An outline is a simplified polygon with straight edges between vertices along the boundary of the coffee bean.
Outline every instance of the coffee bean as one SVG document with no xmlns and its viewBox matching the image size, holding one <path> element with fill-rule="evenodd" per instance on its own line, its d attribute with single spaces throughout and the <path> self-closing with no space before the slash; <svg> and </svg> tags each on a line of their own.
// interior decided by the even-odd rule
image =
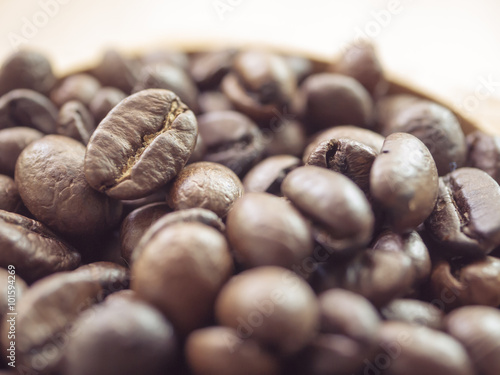
<svg viewBox="0 0 500 375">
<path fill-rule="evenodd" d="M 190 208 L 204 208 L 215 212 L 219 217 L 224 218 L 227 214 L 233 204 L 243 193 L 243 187 L 241 182 L 237 176 L 228 168 L 222 165 L 211 162 L 199 162 L 188 165 L 181 171 L 173 182 L 167 194 L 167 201 L 174 210 L 180 210 Z"/>
<path fill-rule="evenodd" d="M 374 217 L 369 204 L 362 191 L 351 181 L 346 177 L 338 173 L 314 166 L 307 166 L 297 168 L 288 174 L 282 184 L 282 192 L 295 206 L 315 223 L 314 235 L 316 240 L 331 253 L 349 255 L 367 245 L 371 238 L 373 229 Z"/>
<path fill-rule="evenodd" d="M 207 148 L 199 132 L 196 139 L 196 144 L 194 149 L 189 158 L 187 164 L 198 162 L 203 160 L 207 150 L 206 151 Z"/>
<path fill-rule="evenodd" d="M 426 327 L 416 326 L 399 322 L 388 322 L 382 324 L 379 334 L 380 353 L 376 356 L 374 362 L 368 362 L 364 368 L 364 372 L 384 370 L 384 374 L 391 375 L 419 375 L 423 374 L 430 375 L 475 375 L 473 366 L 465 350 L 460 343 L 450 336 L 438 331 L 433 330 Z"/>
<path fill-rule="evenodd" d="M 6 268 L 10 265 L 15 265 L 17 274 L 29 283 L 56 272 L 74 269 L 80 264 L 80 255 L 66 243 L 59 238 L 43 224 L 20 215 L 0 210 L 0 250 L 2 254 L 0 257 L 0 267 Z"/>
<path fill-rule="evenodd" d="M 21 201 L 17 187 L 14 180 L 9 177 L 4 175 L 0 175 L 0 210 L 3 210 L 11 212 L 16 212 L 20 207 Z"/>
<path fill-rule="evenodd" d="M 67 101 L 78 101 L 87 106 L 89 105 L 101 87 L 99 81 L 91 75 L 83 73 L 74 74 L 67 77 L 56 87 L 51 91 L 50 98 L 58 107 L 62 107 Z"/>
<path fill-rule="evenodd" d="M 171 366 L 176 356 L 177 346 L 176 338 L 171 324 L 164 318 L 160 312 L 136 297 L 119 297 L 120 291 L 96 307 L 89 313 L 82 313 L 74 323 L 74 331 L 78 333 L 70 338 L 69 344 L 65 350 L 64 367 L 64 373 L 77 375 L 92 374 L 120 375 L 144 373 L 154 375 L 164 374 Z"/>
<path fill-rule="evenodd" d="M 466 139 L 468 147 L 468 151 L 467 166 L 477 168 L 482 170 L 489 174 L 498 183 L 500 183 L 500 136 L 495 136 L 484 133 L 480 131 L 475 131 L 467 136 Z"/>
<path fill-rule="evenodd" d="M 218 321 L 223 325 L 235 329 L 240 339 L 254 339 L 280 353 L 291 355 L 298 352 L 313 339 L 319 324 L 318 302 L 312 290 L 305 281 L 289 270 L 280 267 L 270 266 L 265 266 L 246 271 L 232 278 L 222 289 L 217 299 L 215 311 Z"/>
<path fill-rule="evenodd" d="M 194 331 L 188 338 L 185 350 L 188 363 L 194 375 L 210 375 L 214 374 L 223 375 L 231 375 L 235 374 L 244 375 L 280 375 L 278 359 L 269 353 L 256 341 L 250 338 L 245 340 L 240 339 L 234 329 L 226 327 L 210 327 Z"/>
<path fill-rule="evenodd" d="M 381 309 L 381 314 L 386 320 L 393 321 L 400 321 L 415 325 L 422 325 L 437 330 L 441 330 L 443 327 L 443 323 L 444 313 L 436 306 L 426 302 L 413 299 L 395 299 Z"/>
<path fill-rule="evenodd" d="M 380 153 L 373 164 L 370 177 L 370 194 L 384 210 L 388 222 L 395 231 L 402 233 L 410 231 L 423 222 L 433 211 L 437 199 L 439 183 L 436 166 L 427 147 L 417 138 L 409 134 L 401 133 L 395 133 L 388 136 Z"/>
<path fill-rule="evenodd" d="M 500 244 L 500 187 L 487 173 L 475 168 L 461 168 L 439 179 L 439 195 L 435 209 L 426 221 L 426 229 L 429 233 L 442 247 L 442 252 L 451 256 L 456 255 L 466 255 L 478 257 L 487 254 Z"/>
<path fill-rule="evenodd" d="M 231 111 L 222 111 L 220 112 L 211 112 L 198 117 L 199 132 L 206 149 L 204 160 L 219 163 L 226 166 L 235 172 L 237 175 L 242 176 L 262 157 L 264 149 L 264 140 L 262 134 L 256 124 L 247 117 L 237 112 Z"/>
<path fill-rule="evenodd" d="M 114 107 L 126 97 L 126 94 L 122 91 L 116 88 L 112 87 L 101 87 L 96 93 L 93 97 L 89 104 L 89 109 L 95 120 L 96 124 L 99 124 Z"/>
<path fill-rule="evenodd" d="M 161 189 L 144 198 L 140 198 L 135 200 L 122 200 L 123 206 L 124 208 L 123 213 L 123 217 L 129 214 L 134 210 L 152 203 L 166 202 L 165 201 L 166 192 L 165 189 Z"/>
<path fill-rule="evenodd" d="M 22 50 L 9 56 L 2 65 L 0 72 L 0 96 L 12 90 L 21 88 L 30 89 L 41 93 L 45 95 L 49 93 L 56 81 L 52 69 L 50 62 L 44 55 L 33 51 Z"/>
<path fill-rule="evenodd" d="M 0 130 L 0 173 L 5 174 L 14 178 L 15 166 L 18 157 L 24 148 L 32 142 L 43 137 L 43 133 L 31 128 L 25 127 L 14 127 Z"/>
<path fill-rule="evenodd" d="M 232 49 L 203 53 L 194 56 L 191 60 L 189 71 L 192 78 L 201 89 L 207 90 L 216 88 L 220 83 L 224 77 L 230 70 L 232 66 L 233 58 L 236 55 L 237 51 Z"/>
<path fill-rule="evenodd" d="M 173 65 L 157 64 L 143 67 L 140 72 L 138 80 L 133 89 L 132 92 L 136 93 L 142 90 L 151 89 L 162 89 L 169 90 L 175 93 L 180 99 L 184 103 L 194 112 L 198 113 L 198 91 L 196 85 L 188 74 L 182 69 Z"/>
<path fill-rule="evenodd" d="M 306 144 L 306 138 L 304 126 L 299 121 L 284 119 L 276 120 L 276 125 L 272 120 L 270 127 L 262 129 L 265 140 L 265 155 L 269 156 L 278 155 L 291 155 L 299 157 L 302 155 Z"/>
<path fill-rule="evenodd" d="M 291 268 L 300 264 L 304 259 L 312 254 L 313 246 L 313 240 L 310 225 L 292 205 L 284 200 L 266 193 L 250 193 L 237 200 L 227 217 L 227 233 L 229 242 L 235 255 L 236 260 L 246 268 L 270 265 Z"/>
<path fill-rule="evenodd" d="M 397 96 L 386 99 L 389 103 L 381 103 L 378 112 L 386 112 L 379 116 L 379 120 L 381 133 L 386 136 L 392 133 L 401 132 L 409 133 L 417 137 L 427 146 L 435 161 L 440 176 L 447 174 L 457 168 L 464 166 L 467 150 L 464 134 L 457 119 L 449 109 L 430 101 L 407 97 L 401 99 Z M 390 103 L 392 99 L 397 102 L 394 104 Z M 403 101 L 398 105 L 397 100 Z"/>
<path fill-rule="evenodd" d="M 118 104 L 99 125 L 89 142 L 85 159 L 85 176 L 91 187 L 117 199 L 135 199 L 147 196 L 167 183 L 182 169 L 194 149 L 197 132 L 197 124 L 194 115 L 173 92 L 159 89 L 150 89 L 133 94 Z"/>
<path fill-rule="evenodd" d="M 222 93 L 218 91 L 207 91 L 201 92 L 198 96 L 198 105 L 200 113 L 206 113 L 214 111 L 228 111 L 233 110 L 232 104 L 226 96 Z"/>
<path fill-rule="evenodd" d="M 129 263 L 130 263 L 131 256 L 143 235 L 150 226 L 163 216 L 171 211 L 166 203 L 152 203 L 139 208 L 131 212 L 122 222 L 120 231 L 121 253 L 122 257 Z"/>
<path fill-rule="evenodd" d="M 500 348 L 498 344 L 500 341 L 500 312 L 496 309 L 484 306 L 471 306 L 461 308 L 454 311 L 447 316 L 445 321 L 446 331 L 461 343 L 466 349 L 478 373 L 486 375 L 497 375 L 500 371 Z"/>
<path fill-rule="evenodd" d="M 246 193 L 253 193 L 266 192 L 275 195 L 281 196 L 281 185 L 287 174 L 301 164 L 300 160 L 296 157 L 289 155 L 277 155 L 266 158 L 255 166 L 248 172 L 243 180 L 243 185 Z"/>
<path fill-rule="evenodd" d="M 362 85 L 357 81 L 350 77 L 338 74 L 328 73 L 320 73 L 309 76 L 303 83 L 300 88 L 299 95 L 296 99 L 297 110 L 304 122 L 310 132 L 319 131 L 335 125 L 354 125 L 365 128 L 372 128 L 373 105 L 370 95 Z"/>
<path fill-rule="evenodd" d="M 431 300 L 442 306 L 443 310 L 448 311 L 454 308 L 467 305 L 485 305 L 495 307 L 500 306 L 500 259 L 492 257 L 488 257 L 467 264 L 451 264 L 446 261 L 439 261 L 435 266 L 431 274 L 429 291 Z"/>
<path fill-rule="evenodd" d="M 193 330 L 201 327 L 210 322 L 210 317 L 216 297 L 220 289 L 232 273 L 233 265 L 228 246 L 224 236 L 214 229 L 201 223 L 180 223 L 166 227 L 157 233 L 145 244 L 142 252 L 132 266 L 132 289 L 137 292 L 140 298 L 154 305 L 167 316 L 181 335 L 186 335 Z"/>
<path fill-rule="evenodd" d="M 119 89 L 127 94 L 131 92 L 133 87 L 137 83 L 140 69 L 142 65 L 140 62 L 131 59 L 114 50 L 107 50 L 104 54 L 100 63 L 88 72 L 99 80 L 102 86 L 111 86 Z"/>
<path fill-rule="evenodd" d="M 60 108 L 57 124 L 57 134 L 63 135 L 77 140 L 86 145 L 95 129 L 95 123 L 93 117 L 85 106 L 80 101 L 68 101 Z"/>
<path fill-rule="evenodd" d="M 51 134 L 56 132 L 56 127 L 58 111 L 52 102 L 45 96 L 32 90 L 24 89 L 16 89 L 0 97 L 0 129 L 12 127 L 30 127 L 38 130 L 46 134 Z"/>
</svg>

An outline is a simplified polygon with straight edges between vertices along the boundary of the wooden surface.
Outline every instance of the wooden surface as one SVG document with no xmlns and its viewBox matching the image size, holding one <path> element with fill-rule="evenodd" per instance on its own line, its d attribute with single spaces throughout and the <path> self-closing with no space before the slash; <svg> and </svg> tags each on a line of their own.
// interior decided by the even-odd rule
<svg viewBox="0 0 500 375">
<path fill-rule="evenodd" d="M 123 50 L 133 52 L 161 46 L 175 48 L 257 44 L 261 43 L 301 52 L 326 60 L 333 59 L 348 42 L 362 35 L 376 44 L 389 76 L 396 81 L 406 83 L 443 101 L 491 133 L 500 133 L 500 2 L 496 0 L 309 0 L 139 0 L 0 0 L 0 12 L 2 19 L 0 30 L 0 59 L 22 45 L 44 51 L 52 58 L 57 71 L 64 72 L 95 61 L 103 49 L 113 46 Z"/>
</svg>

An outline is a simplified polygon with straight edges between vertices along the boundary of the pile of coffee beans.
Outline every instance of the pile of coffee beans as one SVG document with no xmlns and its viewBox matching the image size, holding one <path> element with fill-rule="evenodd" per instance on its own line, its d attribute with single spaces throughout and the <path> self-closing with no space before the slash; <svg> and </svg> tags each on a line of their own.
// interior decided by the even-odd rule
<svg viewBox="0 0 500 375">
<path fill-rule="evenodd" d="M 102 375 L 500 375 L 500 137 L 478 131 L 465 135 L 460 120 L 450 109 L 418 95 L 394 92 L 370 43 L 359 43 L 346 49 L 338 61 L 331 64 L 263 49 L 202 51 L 187 53 L 164 50 L 132 56 L 108 50 L 96 66 L 64 76 L 56 76 L 48 59 L 38 52 L 25 50 L 11 55 L 0 68 L 0 297 L 1 341 L 0 374 Z"/>
</svg>

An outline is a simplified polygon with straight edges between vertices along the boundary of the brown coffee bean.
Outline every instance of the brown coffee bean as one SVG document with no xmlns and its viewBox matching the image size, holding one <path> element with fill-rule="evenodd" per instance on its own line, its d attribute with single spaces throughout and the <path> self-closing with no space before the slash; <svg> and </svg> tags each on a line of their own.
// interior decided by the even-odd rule
<svg viewBox="0 0 500 375">
<path fill-rule="evenodd" d="M 294 265 L 299 265 L 303 259 L 311 255 L 313 248 L 313 240 L 310 225 L 292 205 L 284 200 L 266 193 L 248 193 L 236 201 L 227 217 L 227 236 L 237 261 L 247 268 L 270 265 L 290 268 Z"/>
<path fill-rule="evenodd" d="M 79 142 L 70 138 L 58 135 L 50 135 L 32 143 L 22 151 L 17 162 L 15 180 L 24 203 L 31 213 L 39 220 L 60 233 L 72 236 L 92 235 L 106 231 L 118 223 L 122 210 L 121 203 L 113 200 L 91 188 L 88 184 L 83 173 L 85 152 L 85 147 Z"/>
<path fill-rule="evenodd" d="M 32 220 L 20 215 L 0 210 L 0 267 L 6 268 L 10 265 L 15 265 L 16 269 L 16 273 L 30 283 L 55 272 L 70 270 L 76 268 L 80 262 L 80 255 L 66 243 L 60 239 L 42 223 Z"/>
<path fill-rule="evenodd" d="M 224 77 L 230 70 L 232 66 L 234 56 L 236 55 L 237 51 L 233 49 L 203 53 L 194 56 L 191 60 L 190 69 L 189 67 L 190 74 L 193 79 L 200 88 L 206 90 L 216 88 L 220 83 Z"/>
<path fill-rule="evenodd" d="M 409 134 L 401 133 L 395 133 L 388 136 L 380 153 L 373 164 L 370 177 L 370 194 L 384 210 L 388 223 L 397 232 L 403 233 L 413 230 L 429 216 L 433 210 L 437 199 L 439 183 L 436 166 L 428 149 L 419 139 Z"/>
<path fill-rule="evenodd" d="M 38 130 L 46 134 L 52 134 L 56 132 L 56 127 L 58 111 L 54 104 L 45 96 L 35 91 L 26 89 L 16 89 L 0 97 L 0 129 L 12 127 L 30 127 Z"/>
<path fill-rule="evenodd" d="M 0 130 L 0 172 L 14 178 L 15 166 L 18 157 L 24 148 L 32 142 L 43 137 L 43 133 L 31 128 L 25 127 L 14 127 Z"/>
<path fill-rule="evenodd" d="M 95 129 L 95 123 L 93 118 L 89 111 L 81 102 L 75 101 L 68 101 L 60 108 L 57 124 L 57 134 L 63 135 L 74 139 L 86 145 Z"/>
<path fill-rule="evenodd" d="M 237 176 L 228 168 L 220 164 L 209 162 L 198 162 L 186 166 L 178 175 L 170 187 L 167 197 L 167 201 L 174 210 L 181 210 L 189 208 L 204 208 L 215 212 L 219 217 L 224 218 L 227 214 L 235 200 L 243 195 L 243 187 L 241 182 Z"/>
<path fill-rule="evenodd" d="M 207 91 L 201 92 L 198 96 L 198 104 L 200 113 L 206 113 L 214 111 L 228 111 L 233 110 L 232 104 L 226 96 L 222 93 L 218 91 Z"/>
<path fill-rule="evenodd" d="M 291 155 L 299 157 L 301 156 L 306 145 L 306 135 L 304 127 L 299 121 L 284 118 L 277 120 L 275 125 L 272 120 L 270 126 L 262 129 L 265 140 L 265 155 L 269 156 L 278 155 Z"/>
<path fill-rule="evenodd" d="M 199 223 L 180 223 L 166 227 L 157 233 L 144 246 L 143 250 L 137 260 L 133 263 L 132 272 L 132 289 L 137 292 L 140 298 L 152 304 L 165 314 L 172 323 L 179 334 L 186 335 L 193 330 L 209 323 L 215 299 L 220 289 L 230 276 L 233 269 L 233 264 L 226 240 L 220 232 L 206 225 Z"/>
<path fill-rule="evenodd" d="M 436 306 L 423 301 L 412 299 L 395 299 L 381 309 L 381 314 L 386 320 L 393 321 L 400 321 L 415 325 L 422 325 L 437 330 L 443 329 L 443 323 L 444 313 Z"/>
<path fill-rule="evenodd" d="M 99 124 L 114 107 L 126 97 L 126 94 L 122 91 L 116 88 L 112 87 L 101 87 L 93 97 L 89 104 L 89 109 L 95 120 L 96 124 Z"/>
<path fill-rule="evenodd" d="M 482 170 L 489 174 L 497 183 L 500 183 L 500 136 L 495 136 L 484 133 L 480 131 L 475 131 L 466 137 L 468 148 L 467 166 L 477 168 Z"/>
<path fill-rule="evenodd" d="M 165 189 L 161 189 L 149 195 L 144 198 L 141 198 L 133 200 L 122 200 L 123 206 L 124 207 L 123 214 L 125 216 L 132 212 L 134 210 L 147 205 L 153 203 L 165 202 L 166 193 Z"/>
<path fill-rule="evenodd" d="M 500 371 L 500 347 L 498 344 L 500 341 L 500 312 L 496 309 L 484 306 L 471 306 L 458 309 L 448 314 L 445 321 L 446 331 L 461 343 L 466 349 L 478 373 L 486 375 L 497 375 Z"/>
<path fill-rule="evenodd" d="M 100 63 L 88 72 L 99 80 L 102 86 L 111 86 L 119 89 L 127 94 L 131 92 L 138 79 L 140 69 L 142 64 L 139 62 L 124 56 L 120 53 L 114 50 L 107 50 L 104 54 Z"/>
<path fill-rule="evenodd" d="M 194 148 L 197 134 L 197 124 L 194 115 L 173 92 L 159 89 L 149 89 L 133 94 L 118 104 L 99 125 L 89 142 L 85 159 L 85 176 L 91 187 L 117 199 L 135 199 L 145 197 L 164 185 L 178 173 L 186 163 Z"/>
<path fill-rule="evenodd" d="M 244 375 L 280 375 L 278 359 L 269 353 L 256 341 L 250 338 L 250 339 L 241 340 L 234 329 L 226 327 L 211 327 L 194 331 L 188 338 L 185 350 L 188 363 L 194 375 L 231 375 L 235 374 Z"/>
<path fill-rule="evenodd" d="M 204 157 L 207 150 L 205 143 L 204 143 L 202 138 L 199 133 L 197 136 L 196 143 L 195 147 L 189 159 L 188 160 L 187 164 L 189 164 L 197 162 L 202 161 Z"/>
<path fill-rule="evenodd" d="M 234 277 L 225 285 L 218 296 L 215 310 L 218 321 L 223 325 L 235 329 L 239 339 L 254 339 L 280 353 L 290 355 L 298 352 L 313 339 L 319 324 L 319 312 L 317 300 L 312 290 L 306 282 L 294 273 L 281 267 L 265 266 L 245 271 Z"/>
<path fill-rule="evenodd" d="M 88 106 L 101 87 L 99 81 L 91 75 L 83 73 L 79 73 L 68 76 L 56 87 L 51 91 L 50 98 L 58 107 L 62 107 L 67 101 L 80 101 L 83 105 Z"/>
<path fill-rule="evenodd" d="M 0 210 L 3 210 L 11 212 L 16 212 L 20 207 L 21 203 L 21 199 L 16 185 L 14 180 L 9 177 L 4 175 L 0 175 Z"/>
</svg>

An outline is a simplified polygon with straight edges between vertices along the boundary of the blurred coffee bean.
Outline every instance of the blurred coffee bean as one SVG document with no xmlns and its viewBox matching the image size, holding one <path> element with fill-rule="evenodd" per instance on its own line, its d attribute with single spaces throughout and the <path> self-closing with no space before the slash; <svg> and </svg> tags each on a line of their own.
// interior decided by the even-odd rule
<svg viewBox="0 0 500 375">
<path fill-rule="evenodd" d="M 230 276 L 233 270 L 233 264 L 227 243 L 223 235 L 215 229 L 201 223 L 187 222 L 169 226 L 160 231 L 148 241 L 132 268 L 132 289 L 137 292 L 139 297 L 157 307 L 173 324 L 177 332 L 184 336 L 210 322 L 211 314 L 216 297 L 220 289 Z"/>
<path fill-rule="evenodd" d="M 218 91 L 207 91 L 201 92 L 198 96 L 198 105 L 200 113 L 206 113 L 214 111 L 228 111 L 233 110 L 232 104 L 224 94 Z"/>
<path fill-rule="evenodd" d="M 91 75 L 83 73 L 71 75 L 63 79 L 63 81 L 52 90 L 50 94 L 51 99 L 59 108 L 69 101 L 78 101 L 87 106 L 89 105 L 101 87 L 99 81 Z"/>
<path fill-rule="evenodd" d="M 109 50 L 104 53 L 99 64 L 91 69 L 89 73 L 96 77 L 100 82 L 102 86 L 111 86 L 119 89 L 127 94 L 131 93 L 132 89 L 138 81 L 140 68 L 142 64 L 139 62 L 124 56 L 116 50 Z"/>
<path fill-rule="evenodd" d="M 60 109 L 57 121 L 57 126 L 56 133 L 62 135 L 72 138 L 86 145 L 95 129 L 96 128 L 94 120 L 88 109 L 80 101 L 67 101 Z"/>
<path fill-rule="evenodd" d="M 445 325 L 446 331 L 461 343 L 466 349 L 478 373 L 486 375 L 495 375 L 500 373 L 500 313 L 498 309 L 484 306 L 471 306 L 469 307 L 463 307 L 452 312 L 445 318 Z"/>
<path fill-rule="evenodd" d="M 211 112 L 197 117 L 199 133 L 206 148 L 203 160 L 219 163 L 228 167 L 239 176 L 243 176 L 262 157 L 264 149 L 264 140 L 262 134 L 256 124 L 247 117 L 235 111 L 223 111 L 219 112 Z"/>
<path fill-rule="evenodd" d="M 16 212 L 19 208 L 21 204 L 21 200 L 15 181 L 11 178 L 4 175 L 0 175 L 0 210 L 12 212 Z"/>
<path fill-rule="evenodd" d="M 467 166 L 477 168 L 482 170 L 489 174 L 497 183 L 500 183 L 500 136 L 496 135 L 496 136 L 487 134 L 480 131 L 475 131 L 467 136 L 466 139 L 468 147 L 468 151 Z"/>
<path fill-rule="evenodd" d="M 85 147 L 79 142 L 70 138 L 58 135 L 50 135 L 34 142 L 24 149 L 17 162 L 15 179 L 22 200 L 31 213 L 39 220 L 60 233 L 71 236 L 78 236 L 93 235 L 106 231 L 118 223 L 123 208 L 119 201 L 115 201 L 91 188 L 85 179 L 84 170 Z"/>
<path fill-rule="evenodd" d="M 444 315 L 443 311 L 428 302 L 412 299 L 395 299 L 380 309 L 381 313 L 384 319 L 391 321 L 400 321 L 415 325 L 425 326 L 437 330 L 443 330 L 443 321 Z"/>
<path fill-rule="evenodd" d="M 14 127 L 0 130 L 0 173 L 5 174 L 14 178 L 15 166 L 18 157 L 24 148 L 32 142 L 45 136 L 40 131 L 26 127 Z"/>
<path fill-rule="evenodd" d="M 408 232 L 414 229 L 426 219 L 432 212 L 437 201 L 439 183 L 436 165 L 427 147 L 417 138 L 409 134 L 401 133 L 395 133 L 388 136 L 380 153 L 376 158 L 371 169 L 370 182 L 370 194 L 382 208 L 392 229 L 401 233 Z"/>
<path fill-rule="evenodd" d="M 245 271 L 234 277 L 223 287 L 217 299 L 215 311 L 218 321 L 223 325 L 235 329 L 239 339 L 254 339 L 275 351 L 287 355 L 293 355 L 307 345 L 314 337 L 319 325 L 319 311 L 317 299 L 312 290 L 306 282 L 291 271 L 280 267 L 266 266 Z"/>
<path fill-rule="evenodd" d="M 236 374 L 243 375 L 280 375 L 278 359 L 269 353 L 256 341 L 250 338 L 243 340 L 238 337 L 237 333 L 234 329 L 226 327 L 210 327 L 194 331 L 189 337 L 186 344 L 185 351 L 188 363 L 194 375 L 232 375 Z"/>
<path fill-rule="evenodd" d="M 0 129 L 15 127 L 30 127 L 38 130 L 46 134 L 52 134 L 56 132 L 56 127 L 58 111 L 54 104 L 45 96 L 35 91 L 26 89 L 16 89 L 0 97 Z"/>
<path fill-rule="evenodd" d="M 96 93 L 93 97 L 89 104 L 89 109 L 91 113 L 95 120 L 96 124 L 99 124 L 110 111 L 120 102 L 125 99 L 126 95 L 123 91 L 113 87 L 101 87 Z"/>
<path fill-rule="evenodd" d="M 4 61 L 0 70 L 0 96 L 12 90 L 21 88 L 30 89 L 41 93 L 47 95 L 56 82 L 50 62 L 45 56 L 35 51 L 22 50 L 11 55 Z"/>
<path fill-rule="evenodd" d="M 197 124 L 193 112 L 172 92 L 160 89 L 149 89 L 133 94 L 119 103 L 109 115 L 101 122 L 89 141 L 85 158 L 85 176 L 91 187 L 117 199 L 132 199 L 143 198 L 163 186 L 170 180 L 184 167 L 194 148 L 197 134 Z"/>
<path fill-rule="evenodd" d="M 234 56 L 236 55 L 237 51 L 233 49 L 225 50 L 202 53 L 195 55 L 191 60 L 189 71 L 191 76 L 200 89 L 207 90 L 217 88 L 224 77 L 230 70 L 232 66 Z"/>
<path fill-rule="evenodd" d="M 433 239 L 441 245 L 443 253 L 450 256 L 465 255 L 479 257 L 489 253 L 500 244 L 500 188 L 497 182 L 485 172 L 475 168 L 461 168 L 439 179 L 439 191 L 438 200 L 434 210 L 425 223 L 426 229 Z"/>
<path fill-rule="evenodd" d="M 338 173 L 314 166 L 306 166 L 297 168 L 288 174 L 281 185 L 283 194 L 302 212 L 313 220 L 314 226 L 313 232 L 316 241 L 320 243 L 331 254 L 352 255 L 358 250 L 367 245 L 371 238 L 373 230 L 374 218 L 370 205 L 363 193 L 355 184 L 346 177 Z"/>
<path fill-rule="evenodd" d="M 167 195 L 167 201 L 174 210 L 181 210 L 189 208 L 204 208 L 215 212 L 219 217 L 224 218 L 227 214 L 233 204 L 243 193 L 243 186 L 236 174 L 228 168 L 220 164 L 211 162 L 198 162 L 186 166 L 177 176 L 171 185 Z"/>
<path fill-rule="evenodd" d="M 70 270 L 76 268 L 80 263 L 80 255 L 72 248 L 44 225 L 42 223 L 32 220 L 20 215 L 0 210 L 0 267 L 6 268 L 10 265 L 15 265 L 16 269 L 16 274 L 23 278 L 26 282 L 31 283 L 55 272 Z"/>
<path fill-rule="evenodd" d="M 300 157 L 302 154 L 306 145 L 306 136 L 304 126 L 298 121 L 285 118 L 277 118 L 275 122 L 271 121 L 270 126 L 262 129 L 265 140 L 265 148 L 264 153 L 269 156 L 286 154 Z"/>
<path fill-rule="evenodd" d="M 355 125 L 364 128 L 372 128 L 373 104 L 370 95 L 362 85 L 357 81 L 350 77 L 338 74 L 328 73 L 319 73 L 310 76 L 301 85 L 295 105 L 309 133 L 313 133 L 336 125 Z"/>
</svg>

